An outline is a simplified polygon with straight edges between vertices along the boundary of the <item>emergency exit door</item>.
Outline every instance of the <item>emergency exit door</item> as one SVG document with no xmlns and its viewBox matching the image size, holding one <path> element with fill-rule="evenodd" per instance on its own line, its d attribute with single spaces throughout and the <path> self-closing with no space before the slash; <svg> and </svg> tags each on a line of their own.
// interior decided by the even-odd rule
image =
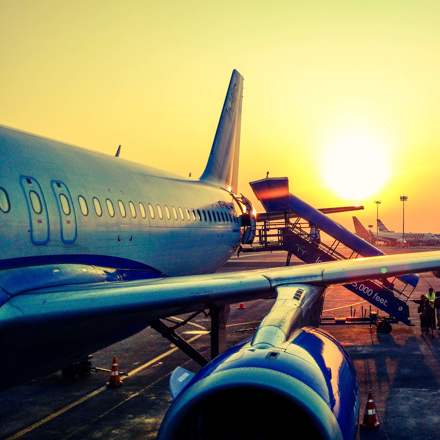
<svg viewBox="0 0 440 440">
<path fill-rule="evenodd" d="M 59 215 L 61 240 L 65 243 L 68 244 L 74 243 L 77 237 L 77 225 L 74 204 L 70 192 L 66 185 L 61 180 L 53 180 L 51 183 L 52 189 L 55 197 Z"/>
<path fill-rule="evenodd" d="M 43 192 L 39 183 L 36 179 L 30 176 L 21 176 L 20 183 L 23 190 L 26 201 L 29 217 L 29 226 L 30 238 L 33 244 L 38 245 L 45 245 L 49 240 L 49 220 L 46 202 Z"/>
</svg>

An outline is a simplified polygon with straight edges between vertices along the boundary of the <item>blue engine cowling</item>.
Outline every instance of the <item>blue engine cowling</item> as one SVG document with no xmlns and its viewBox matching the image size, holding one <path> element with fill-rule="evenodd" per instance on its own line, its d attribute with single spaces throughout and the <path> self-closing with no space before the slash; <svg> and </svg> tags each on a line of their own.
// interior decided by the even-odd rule
<svg viewBox="0 0 440 440">
<path fill-rule="evenodd" d="M 341 345 L 329 334 L 317 328 L 303 328 L 296 331 L 292 338 L 277 348 L 258 348 L 249 342 L 236 346 L 219 356 L 195 375 L 182 390 L 166 414 L 159 433 L 159 439 L 214 440 L 256 439 L 263 440 L 283 438 L 331 439 L 354 440 L 357 431 L 359 408 L 358 388 L 354 367 Z"/>
</svg>

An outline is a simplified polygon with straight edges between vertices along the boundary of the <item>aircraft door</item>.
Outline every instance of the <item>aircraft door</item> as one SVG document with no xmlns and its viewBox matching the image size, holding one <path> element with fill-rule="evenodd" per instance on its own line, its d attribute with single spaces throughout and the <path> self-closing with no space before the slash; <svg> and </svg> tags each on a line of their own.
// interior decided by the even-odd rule
<svg viewBox="0 0 440 440">
<path fill-rule="evenodd" d="M 70 192 L 65 184 L 59 180 L 53 180 L 51 184 L 55 197 L 59 214 L 61 239 L 64 243 L 69 244 L 74 243 L 77 237 L 77 225 L 74 204 Z"/>
<path fill-rule="evenodd" d="M 21 176 L 20 183 L 24 193 L 27 205 L 29 216 L 29 221 L 30 235 L 32 243 L 36 245 L 45 245 L 49 240 L 49 220 L 46 202 L 40 185 L 37 180 L 29 176 Z"/>
</svg>

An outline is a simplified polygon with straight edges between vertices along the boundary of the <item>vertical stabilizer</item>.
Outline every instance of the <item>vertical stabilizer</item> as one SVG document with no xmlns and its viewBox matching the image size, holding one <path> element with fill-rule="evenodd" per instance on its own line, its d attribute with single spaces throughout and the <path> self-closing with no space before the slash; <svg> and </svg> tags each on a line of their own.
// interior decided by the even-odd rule
<svg viewBox="0 0 440 440">
<path fill-rule="evenodd" d="M 380 219 L 377 219 L 378 230 L 381 232 L 393 232 L 389 230 Z"/>
<path fill-rule="evenodd" d="M 352 216 L 356 234 L 365 240 L 369 241 L 370 242 L 372 241 L 372 237 L 370 232 L 363 226 L 359 219 L 355 216 Z"/>
<path fill-rule="evenodd" d="M 243 87 L 243 78 L 238 71 L 234 69 L 231 78 L 223 107 L 211 150 L 207 165 L 200 179 L 204 181 L 218 185 L 237 193 L 239 157 L 240 133 Z"/>
</svg>

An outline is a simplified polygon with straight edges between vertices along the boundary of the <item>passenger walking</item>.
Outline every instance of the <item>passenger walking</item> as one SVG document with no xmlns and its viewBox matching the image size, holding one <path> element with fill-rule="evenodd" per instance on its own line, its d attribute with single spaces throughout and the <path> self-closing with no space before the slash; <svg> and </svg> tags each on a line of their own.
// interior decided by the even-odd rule
<svg viewBox="0 0 440 440">
<path fill-rule="evenodd" d="M 437 325 L 437 327 L 440 331 L 440 291 L 437 291 L 436 294 L 436 298 L 434 304 L 435 309 L 436 313 Z"/>
</svg>

